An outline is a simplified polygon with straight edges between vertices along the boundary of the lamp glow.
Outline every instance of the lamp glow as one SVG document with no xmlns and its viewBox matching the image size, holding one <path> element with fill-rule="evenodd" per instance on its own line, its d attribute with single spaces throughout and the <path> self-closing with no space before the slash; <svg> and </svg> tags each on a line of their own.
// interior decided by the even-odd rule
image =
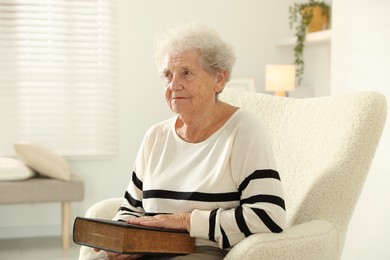
<svg viewBox="0 0 390 260">
<path fill-rule="evenodd" d="M 265 91 L 274 91 L 276 96 L 286 96 L 286 91 L 290 91 L 294 90 L 295 86 L 295 65 L 266 65 L 265 78 Z"/>
</svg>

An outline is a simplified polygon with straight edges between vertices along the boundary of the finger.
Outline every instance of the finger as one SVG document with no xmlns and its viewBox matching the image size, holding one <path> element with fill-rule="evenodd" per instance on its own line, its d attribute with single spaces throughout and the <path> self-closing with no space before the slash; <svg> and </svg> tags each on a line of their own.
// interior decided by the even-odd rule
<svg viewBox="0 0 390 260">
<path fill-rule="evenodd" d="M 109 252 L 105 251 L 106 257 L 106 258 L 111 259 L 116 259 L 116 256 L 117 258 L 120 254 L 119 253 Z"/>
<path fill-rule="evenodd" d="M 127 223 L 134 224 L 139 224 L 143 222 L 152 221 L 156 220 L 155 219 L 154 217 L 140 217 L 138 218 L 134 218 L 127 220 Z"/>
<path fill-rule="evenodd" d="M 110 260 L 127 260 L 138 259 L 144 255 L 132 254 L 118 254 L 116 255 L 107 255 L 106 258 Z"/>
</svg>

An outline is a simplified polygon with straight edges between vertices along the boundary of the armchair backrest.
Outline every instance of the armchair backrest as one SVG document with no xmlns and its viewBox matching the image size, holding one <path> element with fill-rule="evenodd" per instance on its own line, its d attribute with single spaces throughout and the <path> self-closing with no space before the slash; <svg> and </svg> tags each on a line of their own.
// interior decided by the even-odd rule
<svg viewBox="0 0 390 260">
<path fill-rule="evenodd" d="M 335 96 L 301 99 L 288 98 L 230 89 L 225 89 L 220 96 L 221 100 L 256 113 L 261 119 L 269 131 L 277 163 L 285 193 L 287 213 L 287 225 L 290 226 L 313 220 L 326 220 L 332 222 L 339 231 L 339 238 L 340 248 L 343 247 L 346 231 L 351 217 L 368 172 L 380 138 L 386 117 L 386 100 L 384 96 L 373 92 L 361 92 L 339 96 Z"/>
</svg>

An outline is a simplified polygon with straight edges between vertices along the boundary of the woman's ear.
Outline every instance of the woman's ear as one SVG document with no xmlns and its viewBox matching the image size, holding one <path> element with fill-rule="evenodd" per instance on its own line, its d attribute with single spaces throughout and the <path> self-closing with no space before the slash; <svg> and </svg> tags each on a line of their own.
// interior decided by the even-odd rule
<svg viewBox="0 0 390 260">
<path fill-rule="evenodd" d="M 215 91 L 216 93 L 220 93 L 223 89 L 228 76 L 228 72 L 226 70 L 224 71 L 217 72 L 216 80 Z"/>
</svg>

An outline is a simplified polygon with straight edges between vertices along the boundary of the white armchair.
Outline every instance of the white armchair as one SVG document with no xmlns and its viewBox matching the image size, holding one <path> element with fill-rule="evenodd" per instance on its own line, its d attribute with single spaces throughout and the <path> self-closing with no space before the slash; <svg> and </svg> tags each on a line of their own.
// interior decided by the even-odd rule
<svg viewBox="0 0 390 260">
<path fill-rule="evenodd" d="M 386 100 L 384 96 L 371 92 L 362 92 L 339 96 L 303 99 L 298 99 L 279 97 L 230 89 L 226 89 L 221 95 L 221 99 L 229 103 L 254 112 L 265 122 L 270 134 L 285 193 L 287 213 L 287 228 L 280 234 L 269 233 L 252 235 L 239 243 L 229 253 L 225 259 L 311 259 L 340 259 L 349 222 L 362 188 L 382 132 L 386 116 Z M 110 199 L 92 206 L 87 213 L 87 217 L 112 218 L 123 199 Z M 88 259 L 87 255 L 91 253 L 89 249 L 82 247 L 79 259 Z"/>
</svg>

